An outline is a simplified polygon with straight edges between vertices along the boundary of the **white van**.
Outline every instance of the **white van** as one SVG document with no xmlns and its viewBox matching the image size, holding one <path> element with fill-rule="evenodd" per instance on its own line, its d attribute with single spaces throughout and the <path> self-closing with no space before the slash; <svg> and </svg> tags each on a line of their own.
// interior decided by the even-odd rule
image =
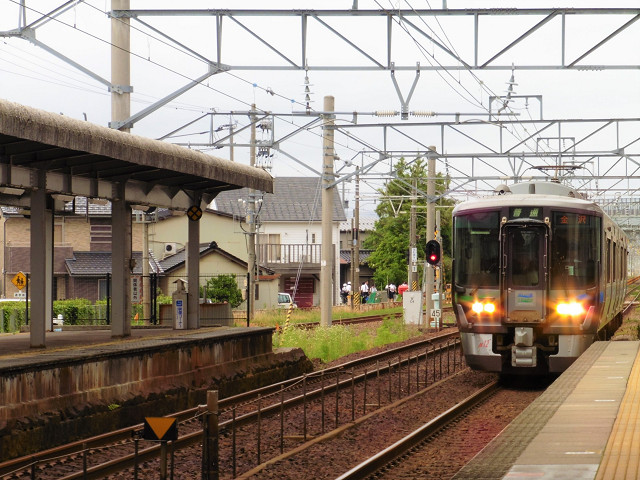
<svg viewBox="0 0 640 480">
<path fill-rule="evenodd" d="M 288 308 L 290 304 L 294 303 L 293 304 L 293 308 L 297 308 L 297 306 L 293 301 L 291 295 L 288 293 L 281 292 L 279 293 L 278 294 L 278 308 Z"/>
</svg>

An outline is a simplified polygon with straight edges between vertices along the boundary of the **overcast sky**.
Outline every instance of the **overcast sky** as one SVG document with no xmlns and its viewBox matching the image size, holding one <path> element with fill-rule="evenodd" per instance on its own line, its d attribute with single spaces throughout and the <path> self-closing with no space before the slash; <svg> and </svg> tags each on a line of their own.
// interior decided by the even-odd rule
<svg viewBox="0 0 640 480">
<path fill-rule="evenodd" d="M 110 119 L 110 95 L 105 85 L 22 39 L 5 37 L 0 45 L 0 94 L 2 98 L 107 126 Z M 157 139 L 208 112 L 244 112 L 254 103 L 259 109 L 283 114 L 304 110 L 305 71 L 257 71 L 235 70 L 214 76 L 135 125 L 132 133 Z M 636 69 L 591 72 L 516 70 L 514 93 L 532 97 L 512 105 L 519 118 L 538 118 L 540 105 L 533 97 L 542 94 L 545 119 L 640 117 L 640 71 Z M 140 110 L 206 72 L 206 64 L 172 45 L 142 24 L 132 20 L 132 114 Z M 35 38 L 103 78 L 110 79 L 110 21 L 105 14 L 111 2 L 92 0 L 74 6 L 61 16 L 37 29 Z M 483 71 L 421 72 L 409 109 L 440 112 L 439 121 L 452 119 L 445 114 L 464 112 L 486 118 L 489 95 L 505 95 L 511 71 Z M 365 112 L 400 109 L 400 102 L 389 72 L 326 72 L 308 71 L 313 110 L 322 110 L 324 96 L 333 95 L 337 112 L 362 112 L 358 123 L 379 122 L 380 118 L 366 117 Z M 351 9 L 355 2 L 360 10 L 373 9 L 485 8 L 604 7 L 603 1 L 418 1 L 346 0 L 261 2 L 236 0 L 230 2 L 188 1 L 189 8 L 278 9 Z M 276 151 L 272 159 L 274 176 L 311 175 L 321 169 L 321 129 L 317 126 L 282 143 L 281 148 L 301 162 L 297 162 Z M 215 20 L 211 17 L 146 18 L 144 22 L 202 54 L 215 60 Z M 499 65 L 546 64 L 559 61 L 560 19 L 555 19 L 500 59 Z M 279 65 L 286 64 L 228 18 L 223 23 L 224 40 L 222 61 L 234 65 L 264 64 Z M 309 19 L 308 64 L 367 65 L 366 60 L 318 23 Z M 567 19 L 566 57 L 570 59 L 590 48 L 633 16 Z M 300 56 L 300 19 L 238 17 L 241 22 L 297 62 Z M 480 61 L 485 60 L 543 17 L 524 16 L 480 21 Z M 413 19 L 466 59 L 470 59 L 473 45 L 472 18 Z M 415 38 L 398 26 L 394 28 L 393 60 L 399 65 L 429 65 L 435 61 L 452 62 L 425 38 Z M 338 18 L 325 20 L 355 42 L 366 41 L 367 52 L 386 62 L 384 20 Z M 639 21 L 607 45 L 589 57 L 587 64 L 640 64 Z M 352 171 L 343 160 L 353 160 L 356 164 L 370 162 L 375 157 L 361 154 L 364 145 L 357 140 L 336 134 L 337 169 L 343 173 Z M 0 30 L 7 31 L 18 28 L 18 0 L 0 0 Z M 208 142 L 209 118 L 189 126 L 171 141 Z M 26 0 L 28 24 L 61 2 L 52 0 Z M 311 119 L 284 117 L 275 124 L 275 138 L 280 138 Z M 380 130 L 350 129 L 353 135 L 378 149 L 384 148 Z M 408 128 L 407 133 L 427 145 L 439 145 L 438 133 Z M 131 1 L 131 9 L 176 8 L 175 1 Z M 414 71 L 396 71 L 396 80 L 405 98 L 416 76 Z M 214 116 L 213 128 L 232 122 L 240 128 L 248 123 L 244 114 Z M 637 1 L 607 1 L 606 8 L 638 7 Z M 248 164 L 249 149 L 236 147 L 234 160 Z M 229 159 L 229 148 L 208 150 L 210 154 Z M 387 161 L 377 166 L 380 176 L 391 168 Z M 248 130 L 236 137 L 236 142 L 248 143 Z M 338 124 L 349 124 L 350 115 L 339 116 Z M 406 140 L 406 149 L 416 149 L 415 141 Z M 395 134 L 394 148 L 401 144 L 400 135 Z M 367 200 L 362 204 L 372 210 L 374 204 Z M 259 139 L 268 137 L 259 130 Z M 460 164 L 462 172 L 469 164 Z M 353 184 L 346 188 L 352 194 Z"/>
</svg>

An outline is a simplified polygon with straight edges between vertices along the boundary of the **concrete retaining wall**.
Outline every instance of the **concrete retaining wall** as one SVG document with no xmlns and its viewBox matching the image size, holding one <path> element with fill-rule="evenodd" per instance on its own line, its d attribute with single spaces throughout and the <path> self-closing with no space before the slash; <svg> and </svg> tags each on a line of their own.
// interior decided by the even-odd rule
<svg viewBox="0 0 640 480">
<path fill-rule="evenodd" d="M 311 370 L 311 364 L 299 348 L 272 352 L 272 328 L 242 329 L 229 328 L 223 333 L 190 334 L 176 338 L 171 337 L 126 343 L 114 340 L 113 344 L 37 355 L 39 359 L 1 368 L 0 373 L 0 458 L 5 459 L 50 447 L 61 440 L 58 424 L 64 419 L 68 437 L 94 435 L 111 428 L 117 428 L 142 422 L 145 416 L 161 416 L 177 409 L 188 408 L 204 402 L 206 389 L 218 389 L 221 398 Z M 86 417 L 100 415 L 99 425 L 93 425 Z M 52 437 L 50 446 L 41 444 L 48 434 Z M 78 425 L 67 425 L 74 418 Z"/>
</svg>

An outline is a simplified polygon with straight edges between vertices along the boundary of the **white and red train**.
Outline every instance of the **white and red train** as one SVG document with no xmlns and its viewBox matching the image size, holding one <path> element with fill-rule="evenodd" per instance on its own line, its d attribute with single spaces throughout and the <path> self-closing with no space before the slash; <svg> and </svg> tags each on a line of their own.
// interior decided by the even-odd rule
<svg viewBox="0 0 640 480">
<path fill-rule="evenodd" d="M 553 182 L 517 183 L 501 189 L 496 196 L 461 203 L 454 208 L 452 301 L 467 364 L 474 369 L 511 374 L 545 374 L 565 371 L 599 336 L 603 338 L 619 326 L 626 287 L 628 247 L 628 238 L 622 230 L 596 203 L 583 198 L 575 189 Z"/>
</svg>

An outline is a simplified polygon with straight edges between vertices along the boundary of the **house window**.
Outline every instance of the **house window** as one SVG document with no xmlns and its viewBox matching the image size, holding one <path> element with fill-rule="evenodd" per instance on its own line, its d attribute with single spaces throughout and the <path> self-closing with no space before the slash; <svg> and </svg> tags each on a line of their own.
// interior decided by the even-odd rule
<svg viewBox="0 0 640 480">
<path fill-rule="evenodd" d="M 259 234 L 259 242 L 260 246 L 262 252 L 265 252 L 267 258 L 261 258 L 261 261 L 264 261 L 268 263 L 279 262 L 281 261 L 282 254 L 281 253 L 281 245 L 280 234 Z"/>
<path fill-rule="evenodd" d="M 316 243 L 316 234 L 314 233 L 312 233 L 311 238 L 311 243 L 314 244 Z"/>
<path fill-rule="evenodd" d="M 90 241 L 93 243 L 110 243 L 112 236 L 112 229 L 111 225 L 90 225 Z"/>
<path fill-rule="evenodd" d="M 259 283 L 255 283 L 255 300 L 259 300 Z"/>
<path fill-rule="evenodd" d="M 90 251 L 108 251 L 111 249 L 112 233 L 112 226 L 109 224 L 90 224 Z"/>
<path fill-rule="evenodd" d="M 108 291 L 107 284 L 107 280 L 105 279 L 99 279 L 98 282 L 98 298 L 101 300 L 105 300 L 107 297 Z"/>
</svg>

